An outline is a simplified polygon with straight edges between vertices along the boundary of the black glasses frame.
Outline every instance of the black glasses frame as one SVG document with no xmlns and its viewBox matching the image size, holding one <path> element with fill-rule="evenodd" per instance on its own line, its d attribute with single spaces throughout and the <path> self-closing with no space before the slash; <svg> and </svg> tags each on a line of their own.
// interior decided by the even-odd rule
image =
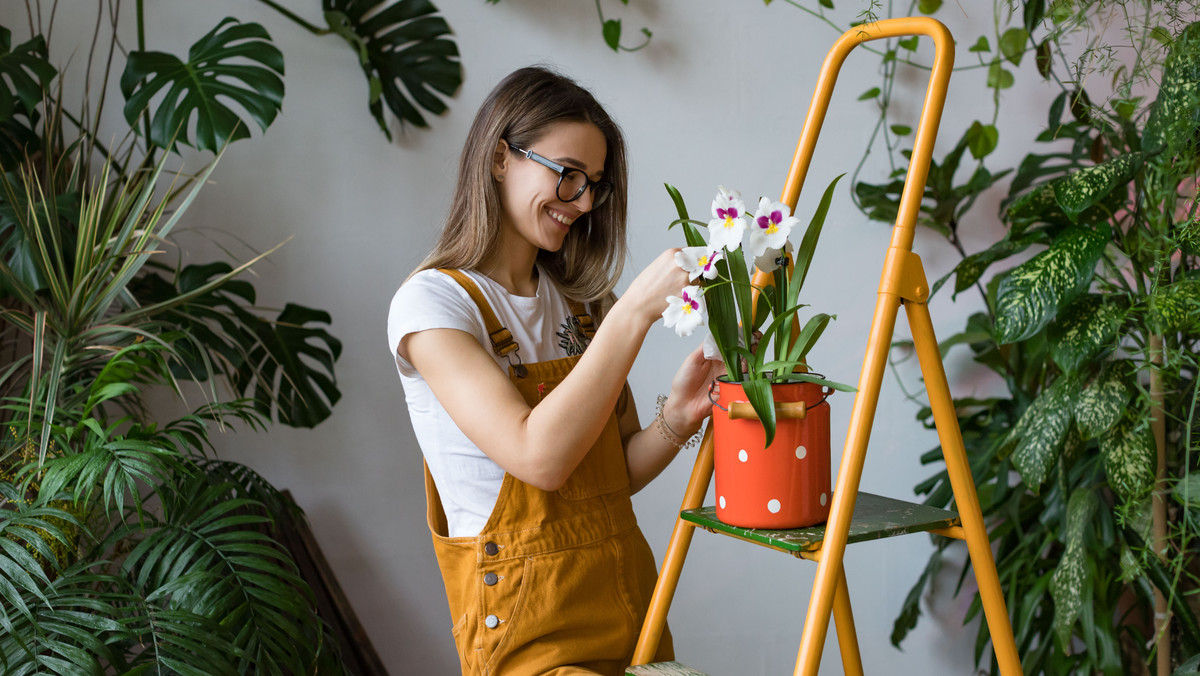
<svg viewBox="0 0 1200 676">
<path fill-rule="evenodd" d="M 558 164 L 531 150 L 522 149 L 508 143 L 510 149 L 558 173 L 559 177 L 556 187 L 556 194 L 561 201 L 569 203 L 581 197 L 586 189 L 590 188 L 594 199 L 592 206 L 593 210 L 603 204 L 612 194 L 613 186 L 611 182 L 605 180 L 591 181 L 582 170 L 568 167 Z M 570 172 L 576 172 L 583 175 L 584 183 L 573 196 L 565 197 L 561 192 L 563 180 Z"/>
</svg>

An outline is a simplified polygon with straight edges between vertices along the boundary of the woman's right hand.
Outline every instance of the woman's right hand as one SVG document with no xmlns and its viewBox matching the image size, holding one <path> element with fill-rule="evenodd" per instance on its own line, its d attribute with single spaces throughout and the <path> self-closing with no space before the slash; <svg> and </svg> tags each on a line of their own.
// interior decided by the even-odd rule
<svg viewBox="0 0 1200 676">
<path fill-rule="evenodd" d="M 620 299 L 628 303 L 650 325 L 661 316 L 668 304 L 667 296 L 681 296 L 682 289 L 689 284 L 688 274 L 674 261 L 679 248 L 672 248 L 666 250 L 640 272 Z"/>
</svg>

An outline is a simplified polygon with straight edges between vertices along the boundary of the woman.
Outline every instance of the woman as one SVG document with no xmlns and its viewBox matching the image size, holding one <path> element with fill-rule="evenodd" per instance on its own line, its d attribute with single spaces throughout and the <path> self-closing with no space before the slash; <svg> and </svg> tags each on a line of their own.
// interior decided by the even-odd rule
<svg viewBox="0 0 1200 676">
<path fill-rule="evenodd" d="M 428 518 L 455 625 L 453 631 L 464 674 L 621 674 L 629 662 L 656 577 L 653 556 L 635 521 L 629 498 L 663 470 L 708 412 L 707 385 L 721 370 L 698 349 L 685 359 L 655 420 L 643 430 L 624 382 L 648 329 L 688 281 L 668 249 L 638 275 L 622 298 L 613 302 L 611 292 L 625 259 L 626 171 L 623 135 L 592 95 L 568 79 L 539 67 L 514 71 L 493 90 L 477 114 L 461 156 L 457 189 L 438 245 L 392 299 L 388 337 L 402 377 L 414 429 L 425 457 Z M 666 636 L 659 656 L 669 658 L 672 644 Z M 607 299 L 601 323 L 596 308 Z"/>
</svg>

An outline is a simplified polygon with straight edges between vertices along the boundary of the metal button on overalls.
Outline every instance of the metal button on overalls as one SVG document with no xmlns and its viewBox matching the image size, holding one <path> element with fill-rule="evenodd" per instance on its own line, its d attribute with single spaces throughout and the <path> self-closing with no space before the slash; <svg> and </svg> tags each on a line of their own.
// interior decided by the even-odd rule
<svg viewBox="0 0 1200 676">
<path fill-rule="evenodd" d="M 498 553 L 499 549 L 495 542 L 489 542 L 484 545 L 484 550 L 486 554 L 490 556 L 494 556 Z"/>
<path fill-rule="evenodd" d="M 488 628 L 493 629 L 497 627 L 500 623 L 499 618 L 494 615 L 488 615 L 485 619 L 485 624 Z"/>
<path fill-rule="evenodd" d="M 498 581 L 498 577 L 496 573 L 490 572 L 484 575 L 484 581 L 485 585 L 492 586 L 496 585 Z"/>
</svg>

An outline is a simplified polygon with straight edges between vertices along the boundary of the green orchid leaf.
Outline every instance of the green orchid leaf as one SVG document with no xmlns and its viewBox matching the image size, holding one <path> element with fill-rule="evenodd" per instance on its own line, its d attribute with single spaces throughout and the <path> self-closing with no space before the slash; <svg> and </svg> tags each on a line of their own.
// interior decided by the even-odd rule
<svg viewBox="0 0 1200 676">
<path fill-rule="evenodd" d="M 1107 234 L 1080 226 L 1074 226 L 1065 232 L 1045 251 L 1014 269 L 999 285 L 996 312 L 997 343 L 1004 344 L 1026 340 L 1043 329 L 1054 317 L 1060 307 L 1064 306 L 1087 287 L 1108 240 Z"/>
<path fill-rule="evenodd" d="M 1077 427 L 1085 439 L 1097 438 L 1106 432 L 1122 418 L 1129 403 L 1130 392 L 1120 376 L 1120 370 L 1115 368 L 1107 368 L 1104 373 L 1081 392 L 1075 401 L 1074 412 Z"/>
<path fill-rule="evenodd" d="M 1171 164 L 1185 147 L 1195 148 L 1200 127 L 1200 21 L 1186 27 L 1175 40 L 1165 61 L 1157 97 L 1151 107 L 1142 138 L 1142 147 L 1149 151 L 1166 150 L 1155 158 L 1155 162 L 1164 166 Z"/>
<path fill-rule="evenodd" d="M 847 384 L 829 380 L 820 376 L 811 373 L 787 372 L 775 380 L 793 383 L 802 382 L 812 383 L 843 392 L 856 392 L 857 388 Z M 780 371 L 795 366 L 795 362 L 778 361 L 780 362 L 770 362 L 764 367 Z"/>
<path fill-rule="evenodd" d="M 765 447 L 769 447 L 773 442 L 776 431 L 776 417 L 773 393 L 770 382 L 764 379 L 751 379 L 741 383 L 748 399 L 763 425 L 765 433 Z"/>
<path fill-rule="evenodd" d="M 1034 493 L 1038 493 L 1058 460 L 1072 417 L 1070 401 L 1074 388 L 1068 378 L 1060 378 L 1043 391 L 1027 408 L 1018 421 L 1010 437 L 1016 439 L 1016 446 L 1012 454 L 1012 462 L 1025 483 Z"/>
<path fill-rule="evenodd" d="M 1200 332 L 1200 279 L 1183 279 L 1173 283 L 1160 286 L 1150 293 L 1148 319 L 1156 332 L 1172 334 L 1179 332 L 1194 334 Z"/>
<path fill-rule="evenodd" d="M 383 114 L 383 103 L 400 121 L 426 128 L 427 123 L 420 109 L 439 116 L 448 108 L 442 98 L 454 96 L 462 83 L 463 73 L 457 47 L 451 36 L 451 29 L 429 0 L 321 0 L 329 28 L 348 42 L 355 54 L 368 81 L 370 110 L 384 134 L 391 140 L 391 135 Z"/>
<path fill-rule="evenodd" d="M 173 149 L 176 141 L 214 152 L 227 142 L 250 136 L 247 123 L 223 101 L 227 100 L 241 107 L 262 131 L 273 122 L 282 105 L 284 64 L 282 53 L 271 43 L 269 33 L 260 25 L 226 18 L 190 47 L 186 64 L 174 55 L 161 52 L 134 52 L 130 54 L 120 82 L 125 99 L 124 117 L 135 130 L 138 118 L 145 114 L 151 115 L 150 142 L 162 148 Z M 153 101 L 161 92 L 157 110 L 151 111 Z M 190 127 L 194 116 L 194 136 Z"/>
<path fill-rule="evenodd" d="M 823 333 L 831 320 L 836 319 L 836 315 L 830 315 L 823 313 L 818 313 L 808 320 L 791 346 L 787 356 L 789 361 L 804 362 L 809 352 Z"/>
<path fill-rule="evenodd" d="M 800 245 L 795 254 L 794 267 L 787 292 L 788 303 L 794 305 L 804 284 L 827 215 L 830 207 L 835 189 L 841 178 L 846 175 L 844 173 L 835 177 L 829 184 L 823 193 L 817 209 L 814 213 L 804 233 Z"/>
<path fill-rule="evenodd" d="M 1065 546 L 1065 550 L 1056 567 L 1050 583 L 1050 593 L 1054 603 L 1054 613 L 1053 628 L 1061 649 L 1066 653 L 1071 640 L 1074 626 L 1082 609 L 1085 587 L 1088 583 L 1086 562 L 1087 552 L 1084 540 L 1085 533 L 1100 502 L 1093 490 L 1081 489 L 1073 492 L 1068 502 L 1066 522 L 1061 539 Z"/>
<path fill-rule="evenodd" d="M 1073 222 L 1078 222 L 1079 215 L 1092 206 L 1100 203 L 1116 189 L 1129 183 L 1141 168 L 1144 163 L 1144 153 L 1134 152 L 1111 159 L 1100 164 L 1085 168 L 1051 183 L 1057 203 Z"/>
<path fill-rule="evenodd" d="M 1153 488 L 1155 473 L 1155 447 L 1148 416 L 1137 408 L 1126 409 L 1120 421 L 1099 437 L 1099 447 L 1105 470 L 1111 485 L 1125 501 L 1134 501 L 1146 495 Z"/>
<path fill-rule="evenodd" d="M 1123 303 L 1119 297 L 1108 297 L 1098 294 L 1088 294 L 1078 298 L 1066 306 L 1056 321 L 1049 324 L 1047 336 L 1052 348 L 1052 358 L 1066 373 L 1074 373 L 1099 355 L 1116 347 L 1117 334 L 1126 314 Z"/>
</svg>

